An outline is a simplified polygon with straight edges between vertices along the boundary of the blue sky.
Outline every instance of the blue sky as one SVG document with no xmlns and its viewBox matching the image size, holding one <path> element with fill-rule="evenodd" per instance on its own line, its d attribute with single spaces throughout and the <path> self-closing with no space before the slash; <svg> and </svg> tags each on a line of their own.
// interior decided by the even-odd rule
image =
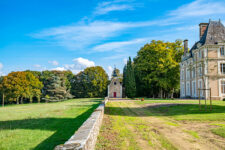
<svg viewBox="0 0 225 150">
<path fill-rule="evenodd" d="M 194 42 L 199 40 L 199 33 L 198 24 L 202 22 L 208 22 L 209 19 L 216 20 L 220 20 L 225 23 L 225 0 L 186 0 L 184 1 L 154 0 L 62 0 L 3 0 L 0 3 L 0 16 L 1 20 L 0 27 L 0 74 L 4 75 L 12 71 L 16 71 L 29 69 L 34 70 L 50 70 L 54 69 L 61 70 L 71 69 L 75 74 L 86 67 L 100 65 L 110 74 L 115 64 L 121 71 L 128 56 L 135 57 L 139 49 L 145 44 L 153 40 L 175 41 L 177 39 L 188 39 L 190 48 Z"/>
</svg>

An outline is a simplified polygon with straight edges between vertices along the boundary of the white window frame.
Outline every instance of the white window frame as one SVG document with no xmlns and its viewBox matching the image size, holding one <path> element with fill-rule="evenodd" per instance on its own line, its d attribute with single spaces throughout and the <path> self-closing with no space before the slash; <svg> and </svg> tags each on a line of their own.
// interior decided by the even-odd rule
<svg viewBox="0 0 225 150">
<path fill-rule="evenodd" d="M 184 69 L 181 69 L 181 80 L 184 80 Z"/>
<path fill-rule="evenodd" d="M 220 74 L 224 75 L 225 73 L 225 63 L 221 62 L 219 65 Z M 221 67 L 222 64 L 223 67 Z M 221 68 L 222 68 L 222 69 L 221 70 Z"/>
<path fill-rule="evenodd" d="M 219 95 L 220 97 L 224 97 L 225 96 L 225 92 L 224 95 L 221 90 L 221 85 L 222 87 L 221 82 L 221 81 L 225 81 L 225 78 L 221 79 L 218 80 L 219 84 L 218 83 L 219 87 Z"/>
<path fill-rule="evenodd" d="M 192 97 L 196 97 L 196 81 L 192 81 Z"/>
<path fill-rule="evenodd" d="M 195 71 L 195 67 L 193 67 L 192 70 L 192 78 L 195 78 L 196 76 Z"/>
<path fill-rule="evenodd" d="M 189 80 L 190 78 L 190 72 L 189 68 L 186 68 L 186 80 Z"/>
<path fill-rule="evenodd" d="M 202 73 L 202 66 L 203 65 L 199 64 L 198 69 L 198 75 L 200 76 L 204 75 Z"/>
<path fill-rule="evenodd" d="M 183 81 L 181 84 L 181 96 L 184 97 L 185 95 L 185 87 Z"/>
<path fill-rule="evenodd" d="M 189 96 L 190 96 L 190 82 L 186 82 L 186 95 Z"/>
<path fill-rule="evenodd" d="M 200 60 L 202 58 L 202 54 L 200 49 L 198 52 L 198 56 Z"/>
<path fill-rule="evenodd" d="M 220 56 L 223 57 L 225 56 L 225 50 L 224 46 L 221 46 L 219 49 Z M 221 55 L 221 53 L 223 50 L 223 55 Z"/>
<path fill-rule="evenodd" d="M 202 82 L 202 79 L 200 79 L 198 80 L 198 90 L 199 88 L 202 89 L 203 88 L 203 82 Z M 203 90 L 200 91 L 200 97 L 203 97 Z M 197 95 L 199 96 L 198 94 Z M 200 83 L 201 83 L 201 84 Z M 200 86 L 201 85 L 201 86 Z"/>
</svg>

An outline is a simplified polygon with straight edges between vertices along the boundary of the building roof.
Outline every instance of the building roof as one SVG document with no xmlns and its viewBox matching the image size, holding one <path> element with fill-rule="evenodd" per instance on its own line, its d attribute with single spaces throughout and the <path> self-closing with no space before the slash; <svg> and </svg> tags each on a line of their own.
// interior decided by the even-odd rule
<svg viewBox="0 0 225 150">
<path fill-rule="evenodd" d="M 203 35 L 199 41 L 194 44 L 190 51 L 190 52 L 195 49 L 196 49 L 201 46 L 205 45 L 209 45 L 216 44 L 220 42 L 225 42 L 225 28 L 223 24 L 222 24 L 220 20 L 218 21 L 209 21 L 209 23 Z"/>
</svg>

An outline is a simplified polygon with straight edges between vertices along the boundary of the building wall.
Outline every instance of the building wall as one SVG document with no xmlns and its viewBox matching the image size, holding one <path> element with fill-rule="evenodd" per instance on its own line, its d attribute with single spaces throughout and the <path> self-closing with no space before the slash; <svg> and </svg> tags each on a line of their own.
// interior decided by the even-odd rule
<svg viewBox="0 0 225 150">
<path fill-rule="evenodd" d="M 218 45 L 209 45 L 207 46 L 203 46 L 193 51 L 193 57 L 190 57 L 180 63 L 180 70 L 181 76 L 180 80 L 181 98 L 198 98 L 199 95 L 198 88 L 207 88 L 205 89 L 211 88 L 211 95 L 213 99 L 224 99 L 225 95 L 221 94 L 221 80 L 225 80 L 225 75 L 221 75 L 220 72 L 220 63 L 225 63 L 225 58 L 224 56 L 220 56 L 220 46 Z M 209 91 L 204 91 L 206 92 L 200 93 L 201 97 L 209 97 Z M 189 79 L 188 77 L 189 75 L 186 74 L 190 73 L 190 77 Z M 195 68 L 194 71 L 194 77 L 193 74 L 193 68 Z M 199 70 L 200 66 L 203 69 Z M 199 73 L 202 72 L 202 75 Z M 184 55 L 182 58 L 185 57 Z M 199 84 L 202 83 L 202 85 Z"/>
<path fill-rule="evenodd" d="M 108 97 L 110 98 L 114 98 L 114 92 L 116 92 L 116 98 L 122 98 L 122 86 L 119 79 L 117 78 L 113 78 L 111 81 L 110 85 L 108 87 Z"/>
</svg>

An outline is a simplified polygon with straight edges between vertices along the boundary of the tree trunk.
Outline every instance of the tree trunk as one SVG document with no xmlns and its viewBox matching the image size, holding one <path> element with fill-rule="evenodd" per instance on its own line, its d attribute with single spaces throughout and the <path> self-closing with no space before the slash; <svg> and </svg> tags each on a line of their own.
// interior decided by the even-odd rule
<svg viewBox="0 0 225 150">
<path fill-rule="evenodd" d="M 38 96 L 37 99 L 38 99 L 38 103 L 40 103 L 40 96 Z"/>
<path fill-rule="evenodd" d="M 163 91 L 161 87 L 160 92 L 160 97 L 162 100 L 163 96 Z"/>
<path fill-rule="evenodd" d="M 23 104 L 23 96 L 21 99 L 21 104 Z"/>
<path fill-rule="evenodd" d="M 32 103 L 32 100 L 33 102 L 32 96 L 30 96 L 30 103 Z"/>
<path fill-rule="evenodd" d="M 173 87 L 171 94 L 171 99 L 175 98 L 174 97 L 174 89 Z"/>
<path fill-rule="evenodd" d="M 2 103 L 2 107 L 4 107 L 4 94 L 3 92 Z"/>
<path fill-rule="evenodd" d="M 16 98 L 17 104 L 19 104 L 19 97 Z"/>
</svg>

